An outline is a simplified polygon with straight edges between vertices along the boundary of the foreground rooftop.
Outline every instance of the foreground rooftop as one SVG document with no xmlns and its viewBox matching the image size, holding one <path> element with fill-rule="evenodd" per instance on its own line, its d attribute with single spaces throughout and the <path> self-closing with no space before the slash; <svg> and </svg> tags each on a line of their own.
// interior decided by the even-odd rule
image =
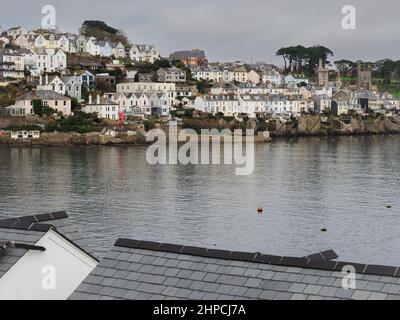
<svg viewBox="0 0 400 320">
<path fill-rule="evenodd" d="M 225 300 L 246 299 L 289 300 L 354 299 L 371 300 L 400 299 L 400 270 L 395 267 L 369 265 L 335 261 L 337 256 L 332 250 L 300 258 L 272 256 L 255 253 L 235 252 L 125 239 L 119 239 L 109 253 L 69 298 L 73 300 L 122 299 L 156 300 L 173 299 Z M 342 288 L 342 266 L 352 265 L 357 271 L 355 290 Z"/>
</svg>

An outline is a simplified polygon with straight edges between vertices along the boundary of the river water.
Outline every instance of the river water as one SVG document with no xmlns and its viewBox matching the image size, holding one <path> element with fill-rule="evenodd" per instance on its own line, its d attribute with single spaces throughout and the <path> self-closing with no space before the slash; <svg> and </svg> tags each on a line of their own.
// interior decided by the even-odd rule
<svg viewBox="0 0 400 320">
<path fill-rule="evenodd" d="M 280 255 L 301 256 L 329 249 L 335 250 L 343 261 L 383 264 L 400 266 L 400 136 L 277 139 L 273 143 L 255 146 L 255 170 L 251 176 L 236 176 L 233 165 L 149 165 L 146 160 L 146 147 L 108 147 L 32 148 L 0 147 L 0 217 L 9 217 L 63 210 L 67 211 L 78 229 L 88 240 L 91 247 L 100 255 L 109 250 L 116 239 L 120 237 L 235 250 L 239 250 Z M 257 212 L 258 207 L 264 207 L 263 215 Z M 321 228 L 326 228 L 328 232 L 321 232 Z"/>
</svg>

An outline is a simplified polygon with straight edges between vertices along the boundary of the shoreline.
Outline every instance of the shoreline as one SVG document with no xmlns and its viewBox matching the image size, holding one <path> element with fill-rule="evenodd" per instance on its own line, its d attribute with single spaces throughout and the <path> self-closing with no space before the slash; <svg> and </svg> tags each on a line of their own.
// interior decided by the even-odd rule
<svg viewBox="0 0 400 320">
<path fill-rule="evenodd" d="M 101 147 L 105 146 L 120 147 L 143 147 L 152 145 L 155 142 L 147 142 L 145 136 L 141 134 L 130 137 L 113 137 L 99 134 L 98 132 L 85 134 L 73 133 L 44 133 L 40 138 L 34 139 L 25 139 L 15 140 L 8 137 L 0 137 L 0 146 L 19 147 L 69 147 L 67 148 L 79 147 L 96 146 Z M 374 132 L 370 131 L 364 132 L 337 132 L 333 132 L 293 133 L 279 133 L 271 131 L 270 138 L 261 140 L 255 140 L 253 144 L 264 144 L 279 140 L 316 137 L 320 138 L 341 137 L 381 136 L 400 135 L 400 131 L 396 131 Z M 183 144 L 186 142 L 178 142 L 178 144 Z M 199 139 L 199 144 L 201 143 L 201 139 Z M 223 140 L 220 141 L 223 145 Z M 167 140 L 167 145 L 170 145 Z"/>
</svg>

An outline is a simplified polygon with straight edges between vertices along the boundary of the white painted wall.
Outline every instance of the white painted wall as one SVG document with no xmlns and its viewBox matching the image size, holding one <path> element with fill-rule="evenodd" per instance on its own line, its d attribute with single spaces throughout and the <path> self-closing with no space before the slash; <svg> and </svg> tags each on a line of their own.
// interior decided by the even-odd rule
<svg viewBox="0 0 400 320">
<path fill-rule="evenodd" d="M 72 244 L 54 231 L 50 230 L 38 241 L 36 245 L 45 247 L 47 251 L 28 251 L 0 280 L 0 300 L 66 300 L 97 265 L 97 261 Z M 51 281 L 51 276 L 55 275 L 55 282 Z M 55 288 L 52 288 L 51 284 L 55 284 Z"/>
</svg>

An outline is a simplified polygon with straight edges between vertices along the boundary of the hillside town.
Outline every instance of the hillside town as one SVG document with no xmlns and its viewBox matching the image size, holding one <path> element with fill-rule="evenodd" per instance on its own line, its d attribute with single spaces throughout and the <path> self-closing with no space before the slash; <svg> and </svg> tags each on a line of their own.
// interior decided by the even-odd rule
<svg viewBox="0 0 400 320">
<path fill-rule="evenodd" d="M 233 62 L 210 62 L 204 50 L 198 49 L 175 51 L 165 58 L 154 44 L 132 44 L 121 31 L 110 31 L 102 23 L 90 21 L 84 23 L 79 34 L 66 33 L 56 30 L 28 30 L 18 27 L 0 31 L 0 107 L 1 119 L 6 119 L 9 127 L 22 129 L 20 118 L 27 118 L 30 125 L 40 125 L 42 130 L 87 131 L 107 127 L 122 130 L 130 125 L 145 128 L 145 123 L 160 124 L 173 120 L 179 123 L 186 119 L 223 119 L 227 122 L 249 123 L 253 122 L 253 126 L 267 130 L 269 122 L 294 123 L 301 117 L 309 115 L 320 116 L 322 122 L 332 119 L 347 121 L 357 117 L 390 118 L 397 123 L 400 111 L 398 79 L 389 77 L 389 86 L 384 86 L 386 79 L 374 80 L 374 64 L 358 61 L 344 71 L 328 61 L 330 51 L 326 50 L 308 60 L 307 69 L 302 68 L 302 61 L 287 65 L 288 54 L 278 52 L 285 60 L 285 68 L 262 62 L 257 63 Z M 99 37 L 92 36 L 99 30 Z"/>
</svg>

